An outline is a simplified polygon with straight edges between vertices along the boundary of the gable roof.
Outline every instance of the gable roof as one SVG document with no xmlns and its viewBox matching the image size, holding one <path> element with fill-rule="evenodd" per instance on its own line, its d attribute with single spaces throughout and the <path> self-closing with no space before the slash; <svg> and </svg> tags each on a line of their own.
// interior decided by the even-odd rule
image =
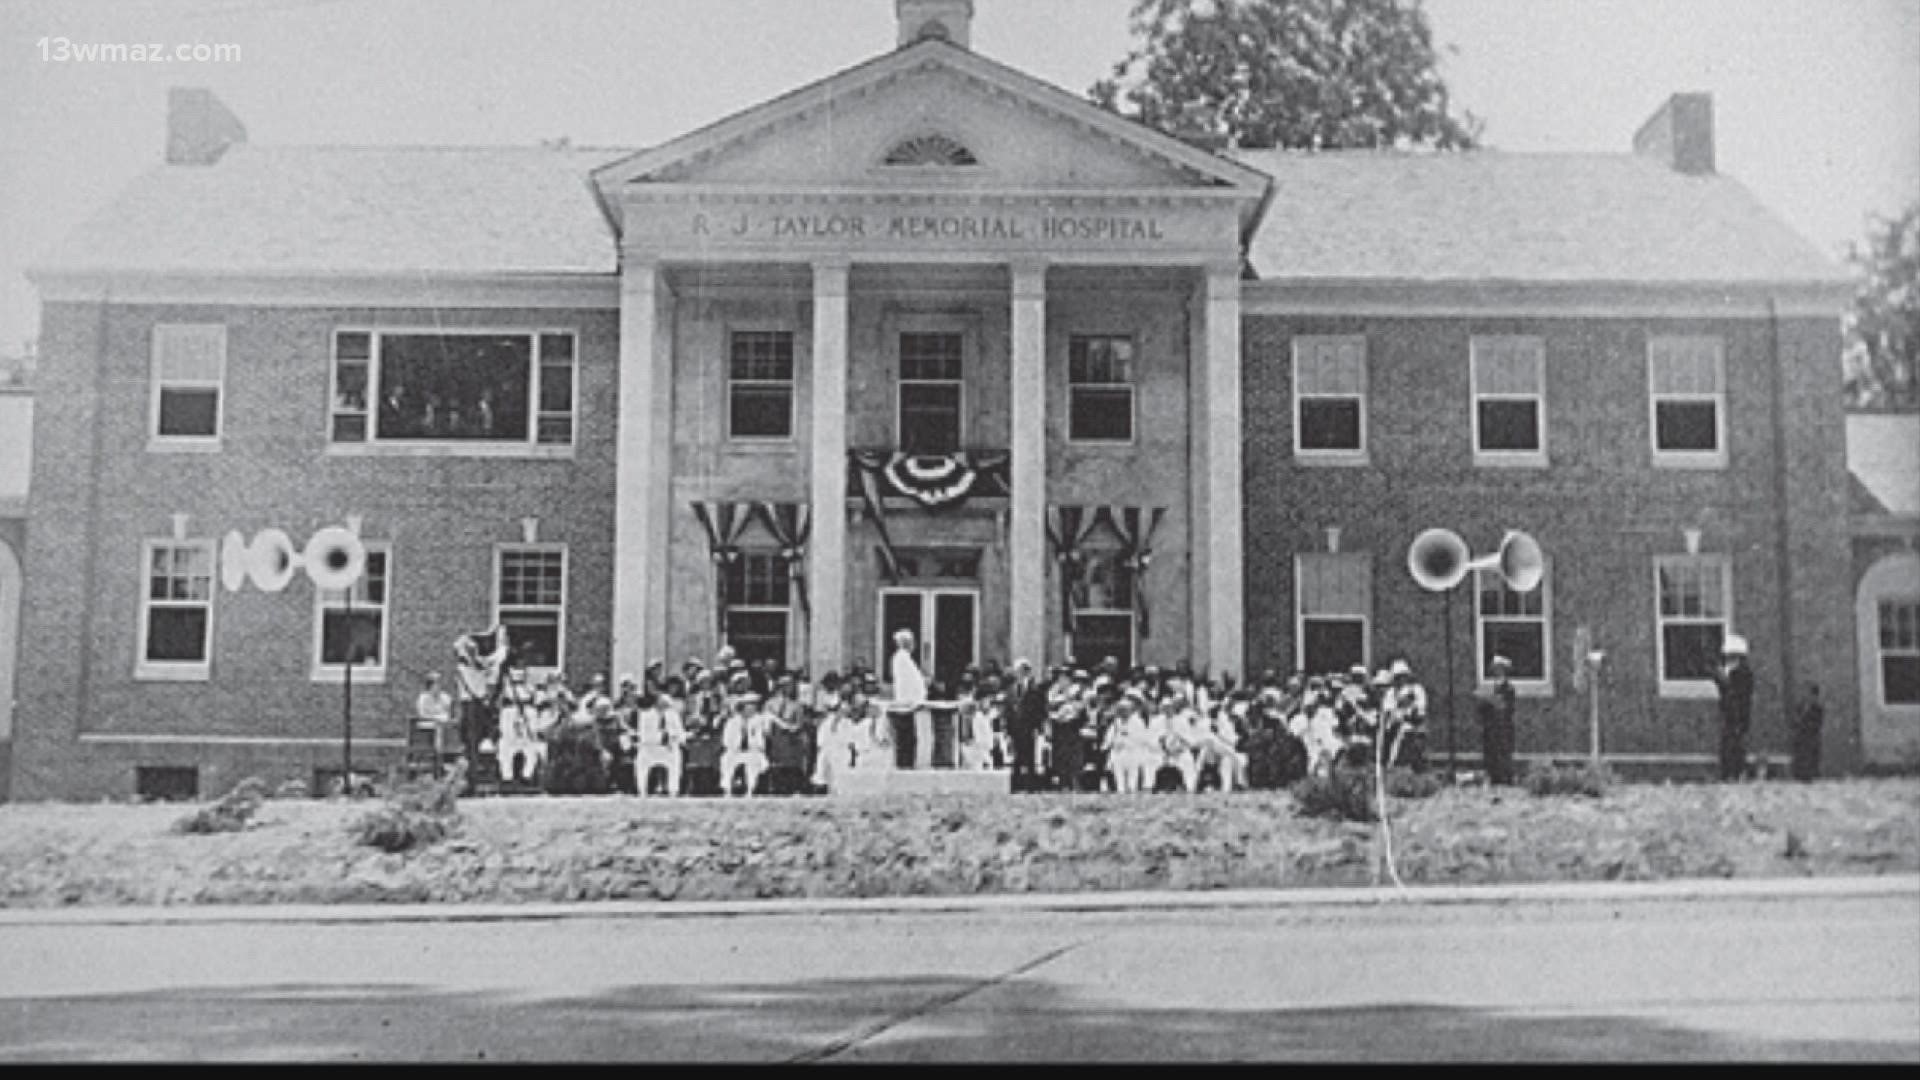
<svg viewBox="0 0 1920 1080">
<path fill-rule="evenodd" d="M 938 38 L 926 38 L 875 57 L 652 148 L 645 149 L 596 170 L 595 180 L 608 196 L 622 183 L 658 178 L 803 119 L 841 99 L 869 94 L 918 69 L 940 69 L 954 72 L 1002 96 L 1013 98 L 1188 174 L 1202 185 L 1242 188 L 1255 197 L 1267 188 L 1266 175 L 1230 158 L 1204 151 L 1145 125 L 1118 116 L 1056 86 Z"/>
<path fill-rule="evenodd" d="M 1679 283 L 1827 283 L 1848 281 L 1845 273 L 1728 176 L 1680 174 L 1648 158 L 1627 154 L 1522 154 L 1479 150 L 1459 152 L 1359 151 L 1248 151 L 1235 156 L 1275 178 L 1269 208 L 1248 250 L 1248 261 L 1259 278 L 1280 281 L 1566 282 Z"/>
<path fill-rule="evenodd" d="M 162 165 L 142 174 L 109 205 L 76 228 L 32 268 L 34 273 L 90 272 L 261 274 L 615 274 L 619 268 L 612 228 L 597 206 L 588 176 L 591 169 L 630 151 L 530 148 L 263 147 L 240 143 L 213 165 Z"/>
<path fill-rule="evenodd" d="M 1920 515 L 1920 413 L 1849 413 L 1846 418 L 1846 446 L 1848 467 L 1854 482 L 1861 490 L 1855 494 L 1853 511 L 1857 514 L 1913 516 Z M 1858 497 L 1862 494 L 1868 497 L 1864 504 Z"/>
</svg>

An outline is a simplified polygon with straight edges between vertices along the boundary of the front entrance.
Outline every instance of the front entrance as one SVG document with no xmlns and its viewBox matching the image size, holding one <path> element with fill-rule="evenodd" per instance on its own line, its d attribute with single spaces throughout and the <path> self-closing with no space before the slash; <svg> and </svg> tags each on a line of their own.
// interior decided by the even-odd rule
<svg viewBox="0 0 1920 1080">
<path fill-rule="evenodd" d="M 933 697 L 953 698 L 962 671 L 977 661 L 979 596 L 977 590 L 952 588 L 884 588 L 880 594 L 877 656 L 884 658 L 879 668 L 883 678 L 887 677 L 894 649 L 892 637 L 901 628 L 912 632 L 918 649 L 918 657 Z"/>
</svg>

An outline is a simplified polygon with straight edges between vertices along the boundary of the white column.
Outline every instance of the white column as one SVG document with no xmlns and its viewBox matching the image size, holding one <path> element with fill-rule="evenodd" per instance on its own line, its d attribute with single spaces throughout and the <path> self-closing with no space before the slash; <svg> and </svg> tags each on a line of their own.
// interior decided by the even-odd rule
<svg viewBox="0 0 1920 1080">
<path fill-rule="evenodd" d="M 667 388 L 664 373 L 670 369 L 670 338 L 661 332 L 661 273 L 656 263 L 632 262 L 622 265 L 621 289 L 613 582 L 612 670 L 638 675 L 647 664 L 650 643 L 664 640 L 664 606 L 650 602 L 655 594 L 665 594 L 652 583 L 665 575 L 666 551 L 656 540 L 664 529 L 665 463 L 654 460 L 658 422 L 658 400 Z"/>
<path fill-rule="evenodd" d="M 1011 488 L 1008 557 L 1010 573 L 1010 657 L 1029 659 L 1037 666 L 1046 664 L 1047 566 L 1050 560 L 1046 545 L 1044 516 L 1046 504 L 1046 367 L 1045 363 L 1046 265 L 1036 263 L 1013 265 L 1011 297 Z"/>
<path fill-rule="evenodd" d="M 1207 551 L 1209 660 L 1213 671 L 1229 670 L 1243 683 L 1246 676 L 1244 648 L 1243 535 L 1244 490 L 1242 463 L 1240 279 L 1237 266 L 1207 267 L 1205 286 L 1207 459 Z"/>
<path fill-rule="evenodd" d="M 819 263 L 813 267 L 813 331 L 811 365 L 811 448 L 810 471 L 811 533 L 808 548 L 808 593 L 811 613 L 808 634 L 808 675 L 815 681 L 828 670 L 839 670 L 844 664 L 846 574 L 848 563 L 847 519 L 845 505 L 847 482 L 847 376 L 849 361 L 849 266 L 845 263 Z"/>
<path fill-rule="evenodd" d="M 1188 406 L 1189 432 L 1187 529 L 1187 593 L 1190 603 L 1189 658 L 1196 670 L 1211 670 L 1207 535 L 1211 531 L 1206 478 L 1209 474 L 1208 405 L 1206 397 L 1207 341 L 1204 278 L 1197 280 L 1188 301 Z"/>
</svg>

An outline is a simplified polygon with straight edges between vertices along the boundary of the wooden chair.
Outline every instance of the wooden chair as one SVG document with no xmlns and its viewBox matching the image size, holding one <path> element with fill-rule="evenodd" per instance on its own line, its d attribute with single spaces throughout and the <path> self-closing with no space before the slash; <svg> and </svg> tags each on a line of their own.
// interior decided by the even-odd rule
<svg viewBox="0 0 1920 1080">
<path fill-rule="evenodd" d="M 403 770 L 410 780 L 427 774 L 438 780 L 443 774 L 443 755 L 441 743 L 441 726 L 432 721 L 413 718 L 408 721 L 408 729 Z"/>
</svg>

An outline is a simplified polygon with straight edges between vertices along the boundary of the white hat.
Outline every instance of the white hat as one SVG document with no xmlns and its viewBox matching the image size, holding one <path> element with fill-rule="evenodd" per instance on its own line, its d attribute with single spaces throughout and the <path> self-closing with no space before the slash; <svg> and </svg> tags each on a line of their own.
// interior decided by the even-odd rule
<svg viewBox="0 0 1920 1080">
<path fill-rule="evenodd" d="M 1507 657 L 1500 655 L 1496 655 L 1490 659 L 1489 667 L 1512 667 L 1512 661 Z"/>
<path fill-rule="evenodd" d="M 1412 674 L 1409 664 L 1403 659 L 1396 659 L 1392 664 L 1390 670 L 1392 675 L 1397 676 L 1405 675 L 1409 676 Z"/>
<path fill-rule="evenodd" d="M 1748 642 L 1743 636 L 1730 634 L 1725 638 L 1722 648 L 1722 652 L 1729 655 L 1746 655 L 1748 651 Z"/>
</svg>

